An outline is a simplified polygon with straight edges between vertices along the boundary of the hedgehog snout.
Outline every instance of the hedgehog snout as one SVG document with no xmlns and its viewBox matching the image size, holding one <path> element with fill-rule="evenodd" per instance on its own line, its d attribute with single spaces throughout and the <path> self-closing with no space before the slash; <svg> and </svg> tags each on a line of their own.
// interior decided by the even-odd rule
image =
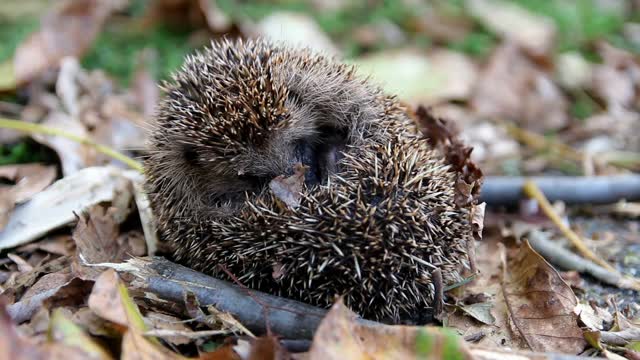
<svg viewBox="0 0 640 360">
<path fill-rule="evenodd" d="M 305 183 L 307 187 L 311 187 L 317 185 L 326 183 L 330 175 L 334 173 L 338 170 L 338 161 L 341 156 L 342 145 L 337 143 L 332 142 L 315 144 L 309 141 L 303 140 L 297 142 L 294 149 L 293 164 L 300 163 L 308 168 L 305 174 Z M 295 167 L 291 166 L 287 175 L 292 175 Z"/>
</svg>

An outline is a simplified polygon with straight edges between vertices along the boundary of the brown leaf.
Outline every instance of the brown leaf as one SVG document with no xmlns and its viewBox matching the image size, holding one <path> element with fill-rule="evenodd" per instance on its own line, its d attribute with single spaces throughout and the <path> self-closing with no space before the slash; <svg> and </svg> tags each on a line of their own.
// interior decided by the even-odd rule
<svg viewBox="0 0 640 360">
<path fill-rule="evenodd" d="M 0 300 L 0 359 L 15 360 L 39 360 L 56 359 L 77 360 L 92 358 L 80 348 L 76 346 L 71 346 L 60 343 L 50 343 L 38 344 L 31 339 L 20 336 L 15 326 L 6 310 L 5 304 Z"/>
<path fill-rule="evenodd" d="M 273 179 L 269 184 L 271 190 L 275 197 L 291 208 L 296 208 L 300 205 L 301 194 L 304 184 L 306 168 L 301 163 L 294 166 L 294 174 L 288 177 L 281 175 Z"/>
<path fill-rule="evenodd" d="M 4 228 L 15 205 L 25 201 L 51 184 L 56 178 L 56 166 L 46 166 L 38 164 L 28 164 L 26 165 L 9 165 L 0 167 L 0 178 L 6 179 L 14 183 L 15 185 L 0 187 L 0 231 Z"/>
<path fill-rule="evenodd" d="M 27 291 L 18 302 L 9 306 L 8 310 L 12 317 L 17 322 L 22 322 L 28 320 L 35 314 L 37 310 L 44 306 L 48 308 L 55 306 L 59 306 L 78 305 L 84 302 L 85 296 L 89 294 L 93 283 L 76 278 L 67 270 L 46 274 L 31 287 Z"/>
<path fill-rule="evenodd" d="M 502 287 L 509 315 L 515 329 L 529 347 L 535 351 L 577 354 L 584 350 L 586 343 L 577 322 L 577 315 L 573 312 L 577 305 L 577 299 L 570 286 L 566 284 L 557 271 L 529 246 L 529 242 L 524 242 L 515 256 L 507 262 L 503 262 L 503 274 Z"/>
<path fill-rule="evenodd" d="M 150 341 L 138 332 L 130 328 L 125 334 L 122 341 L 122 347 L 121 360 L 159 360 L 180 359 L 184 359 L 184 358 L 164 348 L 159 344 Z"/>
<path fill-rule="evenodd" d="M 125 327 L 129 325 L 129 320 L 118 289 L 119 279 L 117 274 L 113 269 L 109 269 L 101 274 L 96 280 L 88 300 L 88 306 L 95 313 L 102 318 Z"/>
<path fill-rule="evenodd" d="M 558 129 L 568 124 L 568 101 L 557 86 L 551 81 L 550 76 L 543 71 L 524 55 L 518 47 L 511 43 L 507 43 L 496 50 L 493 54 L 487 66 L 479 78 L 471 104 L 480 117 L 503 119 L 517 121 L 522 127 L 540 132 Z"/>
<path fill-rule="evenodd" d="M 458 137 L 453 123 L 444 119 L 434 116 L 431 110 L 420 105 L 415 112 L 413 118 L 418 128 L 429 142 L 434 146 L 440 149 L 445 158 L 447 164 L 451 165 L 452 171 L 457 172 L 457 178 L 455 187 L 456 191 L 455 201 L 458 206 L 463 207 L 467 207 L 476 201 L 479 196 L 480 189 L 483 179 L 483 174 L 479 167 L 471 160 L 470 156 L 473 149 L 464 145 Z"/>
<path fill-rule="evenodd" d="M 316 331 L 309 354 L 309 359 L 314 360 L 349 359 L 401 359 L 420 358 L 447 359 L 452 358 L 471 359 L 471 355 L 466 348 L 462 339 L 447 329 L 431 327 L 398 326 L 380 325 L 361 325 L 355 322 L 355 314 L 345 307 L 341 300 L 333 306 Z"/>
<path fill-rule="evenodd" d="M 515 3 L 502 0 L 469 0 L 466 3 L 471 14 L 480 22 L 491 30 L 504 38 L 517 43 L 536 55 L 541 56 L 549 53 L 552 49 L 556 32 L 555 24 L 551 19 L 533 13 Z"/>
<path fill-rule="evenodd" d="M 138 106 L 142 111 L 142 113 L 146 119 L 151 119 L 154 113 L 156 105 L 159 99 L 159 89 L 155 79 L 150 70 L 157 60 L 157 53 L 152 50 L 154 49 L 146 48 L 138 54 L 137 59 L 138 63 L 133 77 L 132 92 Z"/>
<path fill-rule="evenodd" d="M 57 3 L 50 13 L 44 17 L 39 31 L 33 34 L 23 43 L 17 49 L 13 60 L 16 77 L 18 84 L 27 82 L 37 77 L 46 70 L 57 66 L 60 60 L 66 56 L 72 56 L 79 57 L 88 50 L 99 33 L 107 19 L 114 11 L 126 3 L 121 0 L 68 0 Z"/>
<path fill-rule="evenodd" d="M 119 226 L 118 222 L 124 219 L 117 219 L 118 208 L 112 207 L 106 207 L 99 204 L 91 207 L 86 213 L 81 215 L 72 236 L 77 246 L 77 254 L 80 264 L 85 263 L 91 264 L 109 262 L 120 262 L 130 257 L 130 255 L 143 255 L 145 251 L 144 240 L 139 233 L 124 234 L 120 234 Z M 92 278 L 102 273 L 99 269 L 82 266 L 76 269 L 82 273 L 83 278 Z"/>
</svg>

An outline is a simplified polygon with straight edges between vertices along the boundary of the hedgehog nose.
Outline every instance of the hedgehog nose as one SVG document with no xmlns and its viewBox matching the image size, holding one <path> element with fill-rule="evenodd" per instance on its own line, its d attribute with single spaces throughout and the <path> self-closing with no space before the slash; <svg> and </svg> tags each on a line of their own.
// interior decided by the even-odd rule
<svg viewBox="0 0 640 360">
<path fill-rule="evenodd" d="M 321 171 L 318 157 L 315 148 L 308 142 L 303 140 L 296 144 L 294 152 L 294 163 L 300 163 L 308 167 L 308 168 L 305 174 L 305 186 L 310 187 L 321 183 Z M 293 173 L 293 166 L 291 166 L 289 171 Z"/>
</svg>

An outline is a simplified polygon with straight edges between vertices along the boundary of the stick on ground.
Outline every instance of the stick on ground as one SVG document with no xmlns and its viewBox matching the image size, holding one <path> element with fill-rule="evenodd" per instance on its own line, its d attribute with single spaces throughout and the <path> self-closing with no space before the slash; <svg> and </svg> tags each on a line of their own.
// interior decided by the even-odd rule
<svg viewBox="0 0 640 360">
<path fill-rule="evenodd" d="M 534 177 L 530 178 L 516 177 L 488 176 L 484 179 L 479 202 L 485 202 L 492 206 L 508 206 L 517 205 L 520 200 L 526 198 L 522 188 L 527 180 L 533 181 L 550 201 L 562 201 L 569 204 L 611 204 L 623 199 L 630 201 L 640 200 L 640 175 L 618 175 L 614 176 L 605 176 L 587 177 L 565 176 Z"/>
<path fill-rule="evenodd" d="M 153 293 L 162 299 L 180 303 L 184 301 L 184 294 L 190 292 L 194 294 L 201 306 L 214 305 L 218 310 L 229 313 L 250 330 L 260 335 L 267 332 L 266 324 L 269 324 L 272 332 L 285 338 L 294 339 L 310 339 L 318 326 L 328 311 L 317 307 L 253 290 L 249 290 L 233 285 L 228 282 L 211 277 L 159 257 L 128 259 L 127 266 L 115 265 L 115 269 L 133 274 L 136 278 L 131 285 L 136 288 Z M 367 320 L 359 319 L 363 324 L 375 324 Z M 268 305 L 269 309 L 265 312 L 263 304 Z"/>
</svg>

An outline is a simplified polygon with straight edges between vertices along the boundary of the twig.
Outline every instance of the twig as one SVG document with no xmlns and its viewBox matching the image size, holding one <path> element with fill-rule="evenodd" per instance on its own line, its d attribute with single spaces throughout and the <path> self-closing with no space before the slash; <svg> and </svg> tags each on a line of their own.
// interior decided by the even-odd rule
<svg viewBox="0 0 640 360">
<path fill-rule="evenodd" d="M 163 329 L 152 329 L 154 330 L 149 330 L 143 333 L 145 336 L 160 337 L 160 338 L 173 337 L 177 336 L 186 337 L 190 339 L 196 339 L 204 337 L 208 337 L 218 335 L 224 335 L 232 332 L 229 330 L 214 330 L 190 331 L 186 331 Z"/>
<path fill-rule="evenodd" d="M 632 201 L 640 199 L 640 175 L 618 175 L 614 176 L 581 177 L 565 176 L 532 177 L 528 179 L 521 177 L 513 177 L 491 176 L 485 177 L 479 200 L 493 206 L 505 206 L 517 204 L 524 196 L 522 189 L 527 180 L 533 181 L 541 190 L 549 201 L 562 201 L 569 204 L 611 204 L 623 199 Z"/>
<path fill-rule="evenodd" d="M 444 300 L 443 281 L 441 269 L 438 268 L 432 272 L 432 282 L 434 286 L 434 317 L 440 321 L 442 321 L 444 312 Z"/>
<path fill-rule="evenodd" d="M 536 200 L 547 217 L 551 220 L 579 251 L 582 255 L 610 271 L 617 272 L 614 268 L 603 260 L 597 257 L 584 243 L 581 238 L 566 225 L 555 211 L 545 196 L 533 181 L 526 181 L 524 184 L 523 191 L 530 197 Z"/>
<path fill-rule="evenodd" d="M 4 118 L 0 118 L 0 128 L 11 129 L 29 133 L 36 133 L 63 137 L 81 144 L 89 146 L 93 148 L 97 151 L 116 160 L 120 161 L 135 170 L 142 172 L 143 168 L 139 162 L 109 147 L 95 142 L 91 140 L 65 131 L 60 129 L 45 126 L 17 120 L 13 120 Z"/>
<path fill-rule="evenodd" d="M 530 230 L 526 236 L 533 249 L 550 262 L 566 270 L 574 270 L 582 273 L 586 273 L 603 282 L 620 288 L 629 289 L 640 290 L 640 283 L 635 279 L 626 277 L 617 272 L 612 272 L 592 262 L 577 255 L 558 244 L 550 240 L 548 236 L 544 232 L 537 230 Z"/>
<path fill-rule="evenodd" d="M 136 278 L 131 285 L 136 288 L 156 294 L 159 298 L 175 302 L 183 302 L 185 292 L 192 292 L 196 297 L 199 303 L 205 306 L 212 304 L 221 311 L 229 313 L 249 329 L 259 334 L 266 333 L 264 307 L 261 303 L 269 306 L 269 323 L 273 332 L 286 338 L 295 339 L 309 339 L 326 314 L 327 310 L 296 301 L 275 296 L 252 290 L 252 297 L 248 296 L 245 290 L 228 282 L 214 278 L 158 257 L 129 259 L 125 267 L 120 266 L 115 270 L 124 271 L 133 274 Z M 376 324 L 371 321 L 360 319 L 356 320 L 363 324 Z M 98 266 L 111 266 L 111 264 L 94 264 Z M 255 298 L 259 299 L 260 303 L 256 302 Z"/>
</svg>

